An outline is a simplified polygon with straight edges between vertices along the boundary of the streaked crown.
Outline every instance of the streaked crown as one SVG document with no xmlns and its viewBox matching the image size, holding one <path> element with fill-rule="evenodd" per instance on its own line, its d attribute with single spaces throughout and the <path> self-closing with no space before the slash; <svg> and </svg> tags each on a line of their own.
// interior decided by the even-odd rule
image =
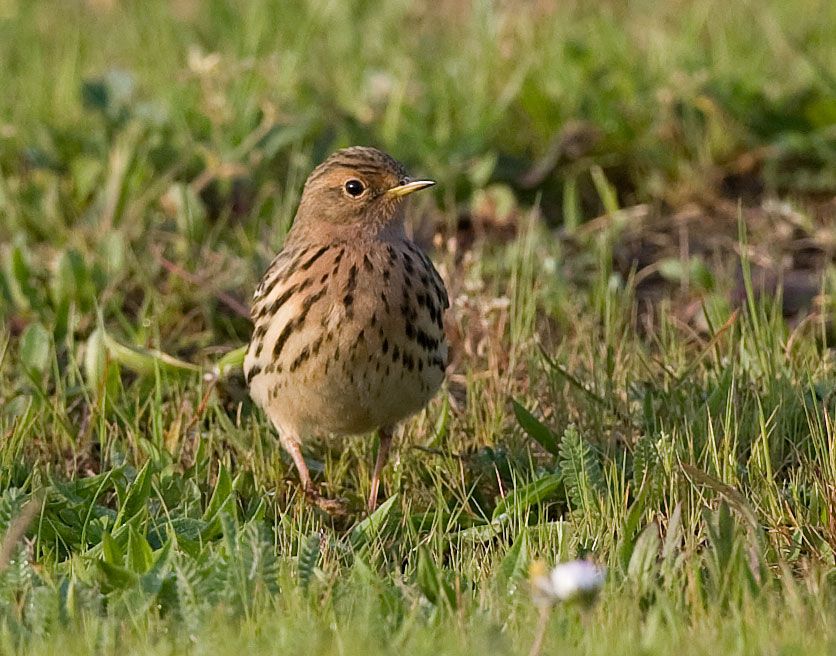
<svg viewBox="0 0 836 656">
<path fill-rule="evenodd" d="M 431 186 L 434 182 L 427 180 L 413 180 L 409 178 L 403 165 L 387 154 L 375 148 L 356 146 L 337 151 L 315 168 L 306 181 L 293 229 L 308 232 L 315 230 L 331 233 L 336 238 L 343 238 L 346 227 L 361 227 L 366 232 L 374 232 L 395 224 L 402 218 L 402 199 L 412 192 Z"/>
</svg>

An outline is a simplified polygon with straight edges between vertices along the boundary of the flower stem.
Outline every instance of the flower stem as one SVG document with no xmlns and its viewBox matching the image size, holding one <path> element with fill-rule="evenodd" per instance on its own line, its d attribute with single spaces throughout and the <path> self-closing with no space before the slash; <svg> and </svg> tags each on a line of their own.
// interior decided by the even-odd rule
<svg viewBox="0 0 836 656">
<path fill-rule="evenodd" d="M 550 609 L 548 605 L 544 604 L 540 606 L 540 612 L 537 627 L 535 633 L 535 637 L 529 652 L 529 656 L 539 656 L 542 650 L 545 634 L 547 628 Z"/>
</svg>

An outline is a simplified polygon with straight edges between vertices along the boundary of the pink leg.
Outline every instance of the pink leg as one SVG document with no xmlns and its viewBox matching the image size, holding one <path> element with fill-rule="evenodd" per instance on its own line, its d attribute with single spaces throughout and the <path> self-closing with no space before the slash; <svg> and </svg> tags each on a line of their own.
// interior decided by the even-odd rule
<svg viewBox="0 0 836 656">
<path fill-rule="evenodd" d="M 300 480 L 306 499 L 326 512 L 332 515 L 340 515 L 345 513 L 345 504 L 339 500 L 324 498 L 319 493 L 313 483 L 307 466 L 302 455 L 300 445 L 297 440 L 282 438 L 282 444 L 285 449 L 291 456 L 299 474 Z"/>
<path fill-rule="evenodd" d="M 382 428 L 378 431 L 379 437 L 379 447 L 378 451 L 371 483 L 371 489 L 368 501 L 368 512 L 371 514 L 376 508 L 381 474 L 384 467 L 387 462 L 392 440 L 392 430 L 388 428 Z"/>
<path fill-rule="evenodd" d="M 312 480 L 307 466 L 302 455 L 300 445 L 298 441 L 293 439 L 282 439 L 282 444 L 285 449 L 291 456 L 298 472 L 301 484 L 306 496 L 315 492 Z"/>
</svg>

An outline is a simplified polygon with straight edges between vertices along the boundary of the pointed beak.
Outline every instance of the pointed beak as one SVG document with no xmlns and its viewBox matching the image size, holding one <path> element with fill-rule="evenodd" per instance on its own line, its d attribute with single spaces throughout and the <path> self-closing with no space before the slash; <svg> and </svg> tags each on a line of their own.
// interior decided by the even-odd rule
<svg viewBox="0 0 836 656">
<path fill-rule="evenodd" d="M 390 189 L 386 192 L 387 195 L 398 198 L 408 195 L 416 191 L 435 185 L 435 182 L 430 180 L 414 180 L 397 186 Z"/>
</svg>

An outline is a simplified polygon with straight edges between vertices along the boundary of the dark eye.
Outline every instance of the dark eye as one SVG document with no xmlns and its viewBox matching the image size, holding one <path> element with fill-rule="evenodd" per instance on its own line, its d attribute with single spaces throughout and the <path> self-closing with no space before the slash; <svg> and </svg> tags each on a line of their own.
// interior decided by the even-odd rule
<svg viewBox="0 0 836 656">
<path fill-rule="evenodd" d="M 365 185 L 359 180 L 355 179 L 351 179 L 346 182 L 344 186 L 346 193 L 353 197 L 357 197 L 361 195 L 365 190 Z"/>
</svg>

